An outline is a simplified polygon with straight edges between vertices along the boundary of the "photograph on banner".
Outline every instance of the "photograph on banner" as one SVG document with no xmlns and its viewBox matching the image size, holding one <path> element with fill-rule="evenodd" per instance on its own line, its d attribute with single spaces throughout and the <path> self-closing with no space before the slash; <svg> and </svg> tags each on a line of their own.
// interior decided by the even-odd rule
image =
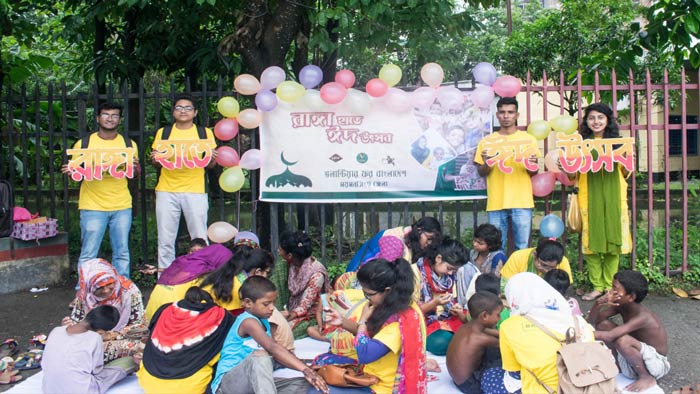
<svg viewBox="0 0 700 394">
<path fill-rule="evenodd" d="M 157 152 L 153 159 L 168 170 L 187 168 L 189 169 L 198 168 L 204 168 L 208 166 L 212 159 L 212 152 L 216 147 L 214 140 L 160 140 L 155 142 L 153 148 Z"/>
<path fill-rule="evenodd" d="M 82 181 L 103 180 L 103 172 L 114 178 L 118 179 L 134 177 L 134 157 L 136 153 L 136 149 L 132 147 L 127 147 L 123 148 L 97 148 L 75 149 L 67 149 L 66 154 L 72 157 L 67 164 L 70 174 L 71 179 L 77 182 Z"/>
<path fill-rule="evenodd" d="M 583 139 L 579 133 L 567 135 L 563 133 L 557 133 L 556 148 L 561 150 L 559 157 L 559 161 L 563 171 L 569 173 L 584 172 L 597 172 L 603 169 L 608 172 L 613 171 L 615 163 L 621 164 L 626 170 L 630 172 L 634 171 L 635 141 L 630 137 L 587 139 Z"/>
<path fill-rule="evenodd" d="M 302 100 L 292 103 L 282 103 L 273 110 L 265 113 L 260 129 L 261 150 L 264 154 L 260 179 L 261 199 L 267 201 L 312 202 L 350 202 L 444 200 L 485 198 L 485 180 L 479 176 L 473 161 L 478 142 L 492 131 L 492 112 L 474 107 L 469 100 L 469 92 L 465 92 L 463 101 L 446 107 L 435 101 L 429 106 L 399 112 L 383 99 L 373 99 L 368 111 L 361 114 L 353 113 L 342 103 L 313 110 Z"/>
</svg>

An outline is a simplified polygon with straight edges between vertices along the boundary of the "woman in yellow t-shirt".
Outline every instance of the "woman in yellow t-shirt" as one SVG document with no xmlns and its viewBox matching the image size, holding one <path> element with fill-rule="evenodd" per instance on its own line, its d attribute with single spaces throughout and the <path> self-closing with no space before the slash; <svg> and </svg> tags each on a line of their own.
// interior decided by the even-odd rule
<svg viewBox="0 0 700 394">
<path fill-rule="evenodd" d="M 347 319 L 335 311 L 327 310 L 326 322 L 331 325 L 339 326 L 355 335 L 354 344 L 359 363 L 364 366 L 364 372 L 378 377 L 379 382 L 364 390 L 368 393 L 388 394 L 394 392 L 409 392 L 423 394 L 427 392 L 425 340 L 425 323 L 419 307 L 412 300 L 414 289 L 414 273 L 408 262 L 402 258 L 391 261 L 377 259 L 361 267 L 357 273 L 357 278 L 367 301 L 361 310 L 359 320 Z M 335 391 L 329 386 L 331 394 Z"/>
</svg>

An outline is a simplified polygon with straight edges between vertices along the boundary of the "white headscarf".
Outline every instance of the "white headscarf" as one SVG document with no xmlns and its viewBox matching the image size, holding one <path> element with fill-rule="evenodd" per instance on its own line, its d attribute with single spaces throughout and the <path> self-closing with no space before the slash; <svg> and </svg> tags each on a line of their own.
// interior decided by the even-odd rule
<svg viewBox="0 0 700 394">
<path fill-rule="evenodd" d="M 536 321 L 547 328 L 561 335 L 562 340 L 568 329 L 574 326 L 574 318 L 568 303 L 561 294 L 536 274 L 527 272 L 517 274 L 510 278 L 505 288 L 506 299 L 510 309 L 511 315 L 517 315 L 526 316 Z M 592 327 L 585 322 L 582 318 L 578 316 L 579 326 L 585 342 L 594 340 Z"/>
</svg>

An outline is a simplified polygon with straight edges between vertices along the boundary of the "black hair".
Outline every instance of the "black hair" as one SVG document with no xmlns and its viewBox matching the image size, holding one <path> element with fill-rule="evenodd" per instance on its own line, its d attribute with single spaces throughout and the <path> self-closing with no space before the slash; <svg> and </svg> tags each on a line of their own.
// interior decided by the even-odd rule
<svg viewBox="0 0 700 394">
<path fill-rule="evenodd" d="M 203 302 L 210 303 L 214 303 L 214 301 L 210 294 L 197 286 L 192 286 L 185 292 L 184 300 L 194 304 L 198 304 Z"/>
<path fill-rule="evenodd" d="M 120 319 L 120 313 L 118 309 L 110 305 L 101 305 L 94 308 L 88 312 L 84 320 L 87 321 L 92 330 L 99 330 L 110 331 L 117 325 Z"/>
<path fill-rule="evenodd" d="M 174 98 L 172 104 L 172 110 L 174 111 L 177 102 L 181 100 L 186 100 L 190 102 L 195 109 L 196 109 L 197 105 L 194 98 L 191 94 L 187 93 L 178 93 Z"/>
<path fill-rule="evenodd" d="M 244 281 L 239 291 L 240 300 L 249 299 L 254 302 L 263 297 L 268 293 L 277 291 L 277 289 L 273 282 L 262 276 L 251 276 Z"/>
<path fill-rule="evenodd" d="M 544 280 L 562 295 L 566 295 L 565 294 L 571 284 L 569 276 L 566 272 L 560 269 L 552 269 L 545 274 L 543 278 Z"/>
<path fill-rule="evenodd" d="M 233 297 L 232 291 L 234 277 L 241 272 L 250 272 L 256 269 L 265 270 L 274 266 L 274 258 L 270 253 L 262 249 L 246 247 L 248 248 L 236 248 L 230 260 L 219 268 L 209 273 L 204 279 L 201 284 L 202 288 L 211 284 L 214 295 L 217 299 L 227 303 L 231 301 Z"/>
<path fill-rule="evenodd" d="M 539 241 L 537 246 L 535 250 L 536 254 L 536 257 L 545 262 L 556 261 L 557 264 L 561 263 L 564 256 L 564 250 L 563 246 L 560 242 L 544 238 Z"/>
<path fill-rule="evenodd" d="M 489 251 L 496 251 L 500 249 L 502 244 L 502 234 L 500 230 L 495 226 L 489 223 L 485 223 L 478 226 L 474 234 L 473 238 L 477 238 L 483 240 L 487 245 Z"/>
<path fill-rule="evenodd" d="M 491 313 L 499 307 L 503 305 L 498 295 L 494 294 L 489 291 L 478 291 L 472 295 L 468 301 L 467 306 L 472 319 L 477 319 L 482 312 Z"/>
<path fill-rule="evenodd" d="M 120 104 L 113 102 L 104 102 L 98 106 L 97 112 L 96 116 L 100 116 L 103 110 L 119 110 L 120 117 L 122 115 L 123 111 L 123 106 Z"/>
<path fill-rule="evenodd" d="M 489 292 L 497 296 L 501 296 L 500 278 L 493 273 L 485 273 L 478 276 L 475 281 L 475 292 Z"/>
<path fill-rule="evenodd" d="M 496 105 L 497 109 L 503 106 L 504 105 L 515 105 L 517 112 L 519 106 L 518 101 L 513 97 L 503 97 L 498 100 Z"/>
<path fill-rule="evenodd" d="M 423 257 L 427 258 L 430 264 L 434 265 L 436 257 L 440 255 L 443 261 L 454 267 L 460 267 L 467 263 L 469 258 L 468 251 L 459 241 L 446 236 L 439 244 L 431 244 L 426 250 Z"/>
<path fill-rule="evenodd" d="M 279 245 L 285 252 L 290 253 L 298 261 L 303 261 L 312 255 L 312 243 L 311 239 L 307 233 L 303 231 L 297 231 L 295 232 L 285 232 L 280 237 Z"/>
<path fill-rule="evenodd" d="M 430 216 L 425 216 L 418 220 L 411 226 L 411 230 L 404 241 L 410 250 L 412 255 L 411 259 L 411 263 L 415 263 L 419 258 L 423 256 L 425 251 L 421 250 L 420 245 L 420 237 L 421 233 L 433 233 L 434 237 L 431 243 L 436 244 L 441 242 L 442 234 L 440 221 Z"/>
<path fill-rule="evenodd" d="M 620 138 L 619 127 L 613 115 L 613 111 L 608 105 L 601 103 L 594 103 L 584 109 L 583 118 L 580 127 L 580 133 L 583 139 L 589 139 L 594 138 L 593 132 L 587 124 L 587 118 L 590 112 L 593 111 L 599 112 L 603 114 L 607 117 L 607 124 L 603 134 L 603 138 Z"/>
<path fill-rule="evenodd" d="M 357 272 L 357 279 L 362 286 L 377 292 L 387 292 L 381 304 L 376 307 L 367 322 L 367 326 L 370 336 L 376 335 L 388 318 L 395 314 L 403 311 L 410 307 L 414 290 L 414 274 L 409 263 L 404 258 L 399 258 L 391 262 L 380 258 L 362 266 Z"/>
<path fill-rule="evenodd" d="M 644 275 L 639 272 L 630 270 L 620 270 L 614 275 L 613 279 L 618 281 L 627 294 L 635 294 L 635 303 L 642 303 L 648 292 L 648 282 Z"/>
<path fill-rule="evenodd" d="M 196 246 L 203 247 L 201 248 L 208 246 L 206 241 L 204 239 L 200 238 L 195 238 L 190 241 L 190 248 Z"/>
</svg>

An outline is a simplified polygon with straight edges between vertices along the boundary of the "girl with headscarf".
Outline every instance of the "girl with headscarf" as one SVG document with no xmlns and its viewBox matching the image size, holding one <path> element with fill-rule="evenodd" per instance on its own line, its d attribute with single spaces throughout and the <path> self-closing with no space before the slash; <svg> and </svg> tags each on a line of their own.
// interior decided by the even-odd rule
<svg viewBox="0 0 700 394">
<path fill-rule="evenodd" d="M 84 262 L 81 266 L 79 288 L 71 315 L 63 319 L 62 325 L 71 325 L 82 321 L 90 310 L 101 305 L 112 305 L 119 311 L 120 317 L 118 322 L 112 330 L 103 334 L 104 361 L 108 362 L 121 357 L 130 356 L 139 351 L 138 346 L 142 336 L 146 335 L 144 321 L 144 310 L 142 296 L 140 291 L 133 282 L 117 273 L 114 267 L 104 259 L 97 258 Z"/>
</svg>

